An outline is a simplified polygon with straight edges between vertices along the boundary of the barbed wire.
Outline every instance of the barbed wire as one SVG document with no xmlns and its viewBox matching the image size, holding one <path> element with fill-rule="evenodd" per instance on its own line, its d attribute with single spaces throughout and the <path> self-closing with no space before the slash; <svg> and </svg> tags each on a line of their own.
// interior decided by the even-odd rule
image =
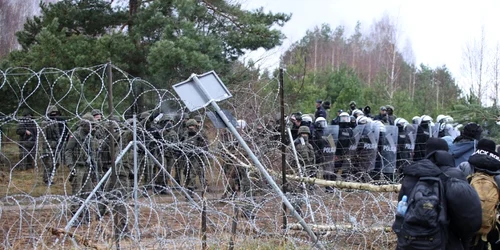
<svg viewBox="0 0 500 250">
<path fill-rule="evenodd" d="M 0 90 L 2 98 L 0 173 L 0 227 L 1 249 L 14 249 L 30 247 L 37 249 L 67 248 L 122 249 L 185 249 L 203 246 L 218 248 L 255 248 L 260 247 L 311 248 L 314 244 L 288 210 L 284 212 L 281 197 L 275 193 L 234 137 L 225 129 L 217 129 L 209 118 L 212 111 L 206 108 L 190 114 L 171 90 L 135 77 L 113 66 L 110 80 L 108 64 L 91 67 L 62 70 L 51 68 L 34 71 L 27 68 L 11 68 L 0 72 Z M 332 168 L 335 158 L 310 166 L 303 164 L 304 170 L 314 167 L 315 175 L 310 178 L 299 178 L 291 147 L 287 146 L 285 167 L 287 174 L 287 198 L 300 209 L 304 219 L 315 231 L 322 245 L 330 249 L 386 249 L 394 246 L 395 236 L 390 230 L 397 200 L 398 175 L 384 180 L 384 175 L 370 176 L 368 172 L 349 171 L 357 164 L 396 164 L 395 160 L 375 148 L 370 159 L 355 150 L 345 151 L 341 166 Z M 247 126 L 239 130 L 246 142 L 278 184 L 282 184 L 281 142 L 279 134 L 277 80 L 272 78 L 267 82 L 228 87 L 234 96 L 220 105 L 238 120 L 246 120 Z M 194 119 L 200 129 L 190 132 L 187 117 Z M 92 121 L 92 112 L 102 114 L 102 121 Z M 113 109 L 108 106 L 111 80 Z M 51 116 L 51 105 L 59 111 L 58 117 Z M 327 173 L 337 178 L 323 180 Z M 103 186 L 95 188 L 102 180 Z"/>
</svg>

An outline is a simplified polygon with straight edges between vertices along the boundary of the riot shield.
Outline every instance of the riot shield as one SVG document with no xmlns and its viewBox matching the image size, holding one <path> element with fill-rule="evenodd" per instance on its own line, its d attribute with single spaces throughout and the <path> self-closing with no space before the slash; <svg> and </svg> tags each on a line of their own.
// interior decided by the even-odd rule
<svg viewBox="0 0 500 250">
<path fill-rule="evenodd" d="M 325 127 L 323 132 L 323 136 L 326 138 L 331 135 L 334 141 L 336 142 L 338 140 L 339 130 L 339 125 L 329 125 Z"/>
<path fill-rule="evenodd" d="M 359 139 L 355 136 L 355 142 L 358 141 L 359 142 L 355 143 L 356 149 L 354 157 L 353 156 L 354 162 L 353 171 L 357 173 L 360 172 L 368 172 L 374 169 L 375 165 L 378 148 L 379 135 L 380 127 L 374 123 L 369 124 L 365 125 L 362 131 L 359 135 Z"/>
<path fill-rule="evenodd" d="M 417 130 L 415 126 L 408 124 L 403 130 L 398 132 L 398 138 L 396 166 L 396 173 L 401 174 L 403 168 L 411 163 L 413 158 L 413 154 L 415 147 L 416 136 Z"/>
<path fill-rule="evenodd" d="M 336 142 L 338 141 L 339 125 L 330 125 L 325 128 L 323 137 L 326 142 L 323 151 L 323 160 L 324 158 L 323 167 L 323 178 L 327 180 L 333 180 L 332 176 L 334 175 L 335 168 L 335 164 Z"/>
<path fill-rule="evenodd" d="M 354 133 L 352 128 L 348 127 L 339 128 L 339 133 L 338 140 L 336 144 L 335 164 L 335 168 L 337 172 L 343 173 L 347 174 L 351 172 L 351 161 L 352 157 L 350 148 L 354 141 Z M 343 174 L 343 178 L 347 177 L 345 174 Z"/>
<path fill-rule="evenodd" d="M 381 144 L 380 153 L 382 167 L 381 165 L 381 171 L 384 175 L 391 174 L 391 175 L 395 172 L 396 168 L 396 161 L 397 157 L 396 157 L 398 141 L 398 126 L 385 126 L 385 133 L 380 133 L 381 137 Z"/>
<path fill-rule="evenodd" d="M 352 151 L 356 151 L 361 137 L 366 125 L 359 125 L 354 128 L 353 129 L 353 136 L 354 140 L 352 145 L 351 143 L 350 150 Z"/>
<path fill-rule="evenodd" d="M 436 127 L 435 129 L 436 125 L 434 122 L 430 122 L 429 127 L 428 134 L 429 132 L 430 137 L 433 137 L 434 131 L 437 130 L 437 132 L 439 132 L 439 128 L 436 129 Z"/>
<path fill-rule="evenodd" d="M 435 138 L 439 138 L 439 132 L 441 128 L 442 124 L 444 127 L 444 124 L 438 122 L 433 125 L 435 126 L 432 126 L 431 133 L 431 137 Z"/>
<path fill-rule="evenodd" d="M 423 126 L 422 124 L 417 127 L 417 132 L 414 150 L 413 159 L 415 161 L 421 160 L 425 158 L 426 147 L 426 143 L 429 138 L 431 137 L 432 133 L 432 126 L 429 124 L 428 126 L 424 124 Z"/>
<path fill-rule="evenodd" d="M 404 147 L 407 151 L 408 150 L 413 154 L 415 147 L 417 132 L 417 127 L 411 124 L 408 124 L 405 128 L 406 139 L 404 143 Z"/>
</svg>

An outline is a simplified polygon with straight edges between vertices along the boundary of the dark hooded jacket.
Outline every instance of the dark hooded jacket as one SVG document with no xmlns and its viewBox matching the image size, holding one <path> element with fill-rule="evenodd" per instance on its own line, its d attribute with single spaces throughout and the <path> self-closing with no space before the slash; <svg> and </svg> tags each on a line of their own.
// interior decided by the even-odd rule
<svg viewBox="0 0 500 250">
<path fill-rule="evenodd" d="M 462 181 L 466 181 L 465 175 L 457 168 L 455 168 L 454 159 L 447 151 L 437 150 L 429 154 L 423 159 L 403 168 L 404 177 L 398 197 L 398 201 L 402 199 L 403 195 L 409 196 L 420 177 L 441 177 L 445 183 L 448 178 L 455 178 Z M 449 227 L 449 235 L 446 249 L 460 250 L 463 249 L 462 241 L 458 236 L 461 229 L 456 227 Z M 399 232 L 402 222 L 403 222 L 401 217 L 397 217 L 392 227 L 395 232 Z M 456 197 L 446 197 L 447 201 L 451 199 L 456 199 Z M 464 206 L 467 206 L 467 201 L 464 201 Z M 448 209 L 453 209 L 452 207 L 448 206 Z M 452 213 L 448 210 L 447 214 Z"/>
<path fill-rule="evenodd" d="M 432 152 L 424 159 L 420 161 L 415 162 L 412 164 L 403 168 L 403 173 L 405 176 L 402 183 L 401 189 L 398 196 L 398 200 L 402 200 L 401 199 L 403 195 L 409 195 L 412 189 L 418 181 L 419 177 L 424 177 L 439 176 L 443 171 L 447 176 L 452 177 L 466 181 L 466 177 L 463 172 L 458 169 L 454 168 L 454 159 L 449 153 L 445 151 L 438 150 L 433 152 Z"/>
<path fill-rule="evenodd" d="M 470 156 L 475 152 L 476 146 L 476 141 L 474 140 L 460 140 L 462 141 L 457 141 L 453 143 L 450 147 L 449 151 L 453 156 L 455 160 L 455 166 L 457 167 L 463 162 L 467 162 Z"/>
</svg>

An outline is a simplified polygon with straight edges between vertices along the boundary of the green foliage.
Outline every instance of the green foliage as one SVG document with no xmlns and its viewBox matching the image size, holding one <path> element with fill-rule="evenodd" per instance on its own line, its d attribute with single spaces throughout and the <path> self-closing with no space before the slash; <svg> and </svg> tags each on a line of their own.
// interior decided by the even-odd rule
<svg viewBox="0 0 500 250">
<path fill-rule="evenodd" d="M 342 110 L 347 110 L 348 106 L 351 101 L 355 101 L 357 104 L 361 104 L 364 100 L 361 98 L 363 97 L 362 92 L 361 85 L 360 81 L 353 70 L 345 69 L 341 69 L 340 71 L 332 72 L 330 81 L 328 83 L 328 87 L 327 91 L 330 96 L 329 101 L 330 99 L 333 105 L 333 110 L 344 109 Z"/>
<path fill-rule="evenodd" d="M 453 77 L 446 66 L 431 68 L 425 65 L 415 66 L 403 60 L 401 56 L 397 50 L 394 56 L 387 50 L 395 46 L 390 40 L 384 38 L 383 34 L 371 34 L 367 36 L 361 32 L 361 24 L 358 22 L 353 33 L 349 38 L 345 38 L 345 30 L 343 26 L 339 26 L 333 29 L 327 25 L 323 25 L 307 32 L 305 36 L 284 53 L 282 60 L 290 77 L 285 78 L 285 90 L 286 98 L 293 109 L 303 109 L 303 111 L 314 109 L 314 99 L 321 99 L 330 101 L 332 106 L 329 117 L 335 116 L 338 109 L 348 109 L 349 101 L 356 101 L 358 109 L 370 105 L 373 115 L 378 114 L 380 106 L 391 105 L 395 107 L 395 115 L 410 120 L 413 116 L 426 114 L 435 117 L 439 114 L 450 114 L 456 104 L 460 102 L 461 93 Z M 396 73 L 391 76 L 391 68 L 386 65 L 393 65 Z M 377 27 L 381 32 L 391 27 Z M 400 60 L 391 61 L 395 58 Z"/>
<path fill-rule="evenodd" d="M 41 16 L 28 19 L 22 31 L 16 33 L 23 50 L 11 52 L 0 64 L 3 68 L 23 66 L 37 71 L 44 68 L 52 67 L 62 69 L 100 65 L 110 60 L 114 65 L 136 77 L 148 80 L 163 88 L 168 88 L 173 84 L 184 80 L 193 73 L 199 74 L 214 69 L 228 85 L 248 81 L 249 74 L 242 74 L 240 78 L 230 76 L 234 69 L 233 65 L 245 51 L 261 48 L 270 49 L 281 44 L 284 36 L 277 28 L 284 25 L 290 18 L 289 14 L 265 12 L 262 8 L 250 11 L 243 10 L 239 4 L 234 4 L 229 1 L 167 0 L 138 1 L 139 6 L 131 6 L 127 9 L 113 5 L 104 0 L 62 0 L 55 3 L 41 4 Z M 147 105 L 141 97 L 136 105 L 140 109 Z M 138 86 L 134 91 L 139 93 L 145 90 Z M 100 82 L 87 81 L 88 87 Z"/>
<path fill-rule="evenodd" d="M 408 120 L 409 119 L 410 119 L 414 116 L 419 115 L 417 111 L 415 110 L 415 106 L 409 100 L 411 99 L 409 94 L 408 91 L 403 90 L 395 93 L 393 100 L 391 103 L 392 106 L 397 107 L 396 114 L 399 117 L 403 117 Z"/>
</svg>

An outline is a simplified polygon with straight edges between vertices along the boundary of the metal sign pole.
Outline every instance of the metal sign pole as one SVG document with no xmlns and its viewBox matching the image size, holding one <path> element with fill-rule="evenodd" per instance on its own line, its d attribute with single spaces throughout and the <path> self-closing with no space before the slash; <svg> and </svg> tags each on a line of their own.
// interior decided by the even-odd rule
<svg viewBox="0 0 500 250">
<path fill-rule="evenodd" d="M 202 91 L 209 101 L 212 106 L 219 115 L 226 125 L 246 151 L 254 163 L 259 169 L 266 179 L 271 185 L 275 192 L 279 194 L 285 204 L 290 210 L 292 214 L 299 222 L 304 229 L 308 234 L 314 243 L 317 248 L 324 249 L 317 237 L 301 216 L 297 212 L 289 201 L 278 186 L 258 159 L 251 150 L 243 139 L 239 134 L 236 129 L 226 116 L 222 111 L 218 105 L 214 100 L 210 100 L 210 97 L 205 89 L 199 80 L 196 75 L 192 75 L 192 79 L 198 86 Z"/>
<path fill-rule="evenodd" d="M 113 170 L 112 166 L 100 180 L 96 186 L 88 196 L 86 199 L 73 216 L 67 224 L 64 231 L 68 231 L 73 224 L 79 216 L 83 210 L 84 208 L 90 201 L 97 191 L 103 184 L 111 174 Z M 125 149 L 119 154 L 115 161 L 115 165 L 121 160 L 125 153 L 125 152 L 129 150 L 131 146 L 130 142 Z"/>
</svg>

